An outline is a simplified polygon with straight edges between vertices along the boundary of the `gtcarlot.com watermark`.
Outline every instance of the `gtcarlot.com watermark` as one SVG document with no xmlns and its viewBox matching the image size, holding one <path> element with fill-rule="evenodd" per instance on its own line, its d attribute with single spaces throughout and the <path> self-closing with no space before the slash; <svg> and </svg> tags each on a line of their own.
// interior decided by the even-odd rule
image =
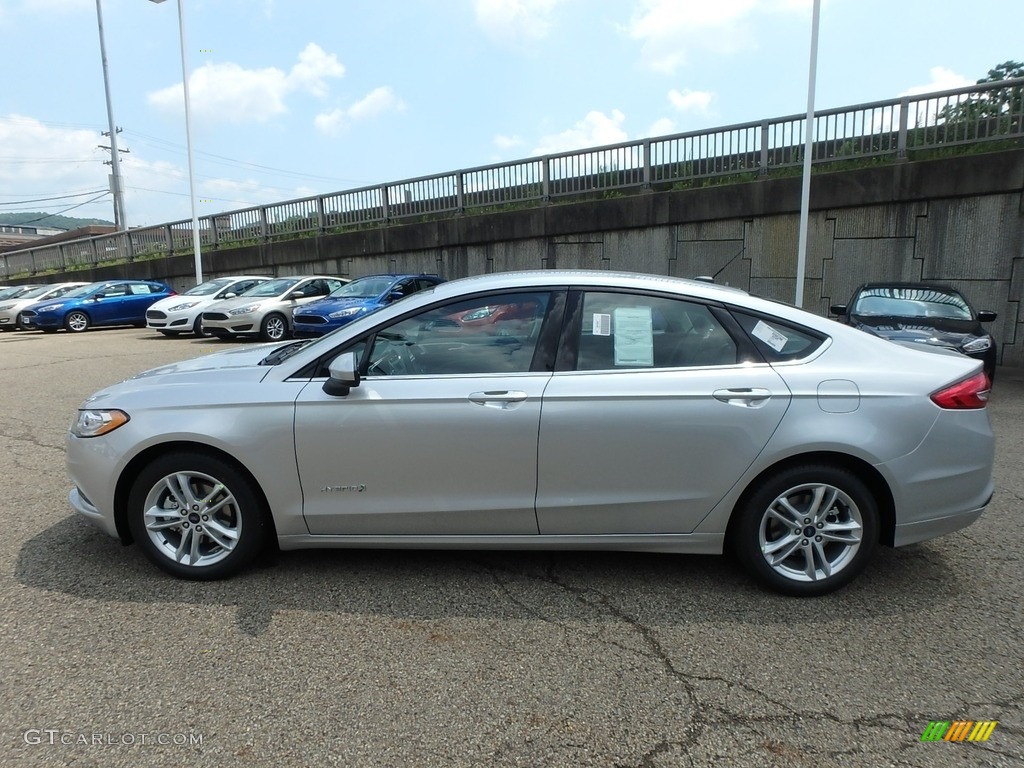
<svg viewBox="0 0 1024 768">
<path fill-rule="evenodd" d="M 192 732 L 125 732 L 69 731 L 58 729 L 26 729 L 22 735 L 24 743 L 28 745 L 69 746 L 137 747 L 152 746 L 202 746 L 204 734 Z"/>
</svg>

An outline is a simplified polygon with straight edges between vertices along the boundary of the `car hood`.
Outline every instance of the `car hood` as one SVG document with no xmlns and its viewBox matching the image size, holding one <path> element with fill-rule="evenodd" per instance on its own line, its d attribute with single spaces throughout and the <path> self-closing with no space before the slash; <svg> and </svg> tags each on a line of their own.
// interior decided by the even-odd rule
<svg viewBox="0 0 1024 768">
<path fill-rule="evenodd" d="M 187 296 L 183 294 L 177 294 L 160 299 L 150 306 L 150 309 L 165 311 L 171 307 L 181 304 L 195 302 L 199 305 L 209 305 L 216 302 L 226 300 L 218 300 L 211 296 Z"/>
<path fill-rule="evenodd" d="M 258 365 L 271 352 L 284 345 L 280 343 L 270 343 L 231 349 L 173 363 L 139 373 L 133 379 L 174 376 L 181 374 L 185 374 L 243 368 L 257 368 L 262 379 L 269 367 Z"/>
<path fill-rule="evenodd" d="M 917 343 L 954 348 L 958 348 L 970 340 L 987 334 L 978 322 L 973 320 L 957 320 L 942 318 L 916 318 L 876 316 L 868 317 L 854 316 L 851 323 L 860 329 L 893 341 Z"/>
<path fill-rule="evenodd" d="M 300 311 L 304 314 L 321 314 L 325 315 L 349 307 L 377 307 L 376 299 L 356 298 L 348 298 L 320 299 L 307 305 Z"/>
<path fill-rule="evenodd" d="M 279 303 L 283 300 L 280 296 L 263 297 L 251 296 L 239 296 L 234 298 L 215 301 L 208 306 L 206 310 L 219 311 L 228 311 L 235 308 L 245 306 L 252 304 Z"/>
</svg>

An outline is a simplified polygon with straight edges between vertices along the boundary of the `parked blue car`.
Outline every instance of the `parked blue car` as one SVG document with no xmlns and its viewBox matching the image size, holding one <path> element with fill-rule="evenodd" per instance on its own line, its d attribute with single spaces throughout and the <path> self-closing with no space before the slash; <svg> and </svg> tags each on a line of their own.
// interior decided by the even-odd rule
<svg viewBox="0 0 1024 768">
<path fill-rule="evenodd" d="M 419 274 L 378 274 L 355 279 L 323 299 L 310 303 L 295 310 L 293 314 L 293 336 L 298 337 L 319 337 L 409 295 L 444 282 L 442 278 L 435 275 Z"/>
<path fill-rule="evenodd" d="M 63 327 L 70 332 L 82 332 L 94 326 L 134 325 L 143 328 L 146 323 L 146 311 L 150 305 L 175 293 L 168 285 L 159 282 L 139 280 L 110 280 L 85 285 L 58 298 L 34 303 L 22 310 L 23 325 L 27 329 L 54 333 Z"/>
</svg>

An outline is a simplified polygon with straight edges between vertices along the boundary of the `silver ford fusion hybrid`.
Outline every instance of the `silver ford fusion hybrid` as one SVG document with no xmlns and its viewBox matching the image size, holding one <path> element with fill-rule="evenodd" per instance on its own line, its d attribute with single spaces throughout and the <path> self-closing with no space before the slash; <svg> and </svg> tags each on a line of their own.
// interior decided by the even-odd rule
<svg viewBox="0 0 1024 768">
<path fill-rule="evenodd" d="M 979 362 L 957 353 L 908 348 L 786 305 L 713 284 L 652 275 L 551 270 L 478 276 L 440 284 L 317 339 L 238 348 L 154 369 L 94 394 L 81 405 L 66 441 L 71 506 L 110 535 L 139 545 L 150 560 L 169 574 L 190 579 L 216 579 L 240 572 L 264 547 L 551 549 L 637 550 L 684 553 L 733 553 L 755 580 L 790 595 L 819 595 L 844 586 L 865 568 L 877 544 L 899 547 L 956 531 L 977 519 L 992 496 L 993 436 L 986 407 L 990 384 Z"/>
</svg>

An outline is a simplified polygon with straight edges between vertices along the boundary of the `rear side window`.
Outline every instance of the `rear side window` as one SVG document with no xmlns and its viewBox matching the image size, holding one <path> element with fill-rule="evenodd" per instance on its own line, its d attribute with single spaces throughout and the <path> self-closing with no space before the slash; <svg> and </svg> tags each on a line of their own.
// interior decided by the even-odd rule
<svg viewBox="0 0 1024 768">
<path fill-rule="evenodd" d="M 747 333 L 759 351 L 768 362 L 776 362 L 802 359 L 808 357 L 824 343 L 826 337 L 811 330 L 787 323 L 774 318 L 749 314 L 733 310 L 732 314 Z"/>
<path fill-rule="evenodd" d="M 736 343 L 706 306 L 678 299 L 640 294 L 588 291 L 584 293 L 575 369 L 580 371 L 732 365 L 738 361 Z"/>
</svg>

